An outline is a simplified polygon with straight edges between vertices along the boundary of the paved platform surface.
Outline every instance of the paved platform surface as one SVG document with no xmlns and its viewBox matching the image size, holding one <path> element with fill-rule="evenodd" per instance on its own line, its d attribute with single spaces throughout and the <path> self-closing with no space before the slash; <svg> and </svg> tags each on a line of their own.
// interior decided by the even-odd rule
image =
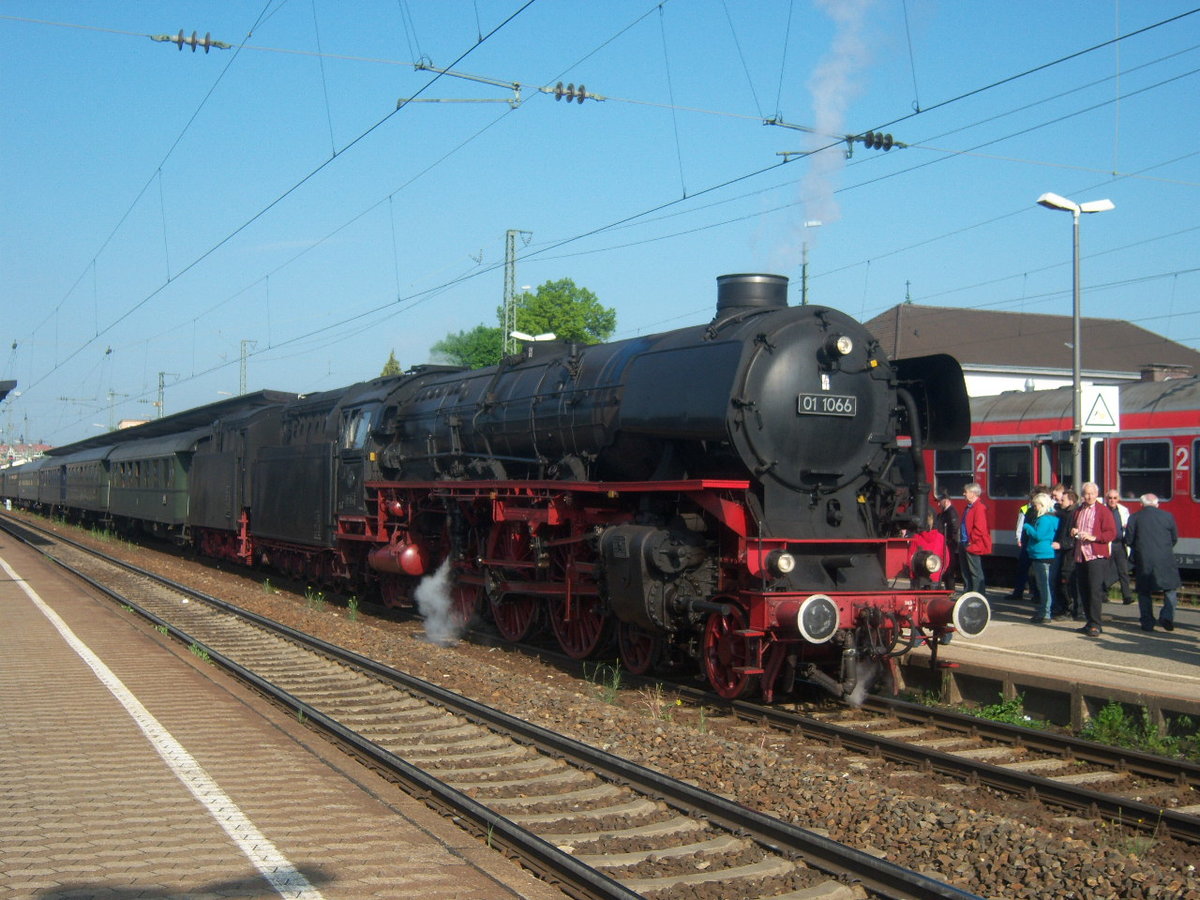
<svg viewBox="0 0 1200 900">
<path fill-rule="evenodd" d="M 992 667 L 1138 693 L 1164 694 L 1200 702 L 1200 609 L 1184 607 L 1177 609 L 1173 633 L 1156 627 L 1152 633 L 1140 630 L 1137 605 L 1110 601 L 1105 604 L 1102 635 L 1094 639 L 1074 630 L 1084 623 L 1062 618 L 1049 624 L 1034 625 L 1028 621 L 1035 611 L 1031 602 L 1008 600 L 1002 591 L 988 591 L 994 619 L 981 636 L 971 641 L 956 636 L 950 645 L 939 647 L 938 660 Z M 912 655 L 927 659 L 928 650 L 919 647 Z M 1156 601 L 1154 609 L 1156 616 L 1161 604 Z"/>
<path fill-rule="evenodd" d="M 70 898 L 390 898 L 562 898 L 562 894 L 523 871 L 321 740 L 297 722 L 106 600 L 98 600 L 28 549 L 0 533 L 0 897 L 63 900 Z"/>
</svg>

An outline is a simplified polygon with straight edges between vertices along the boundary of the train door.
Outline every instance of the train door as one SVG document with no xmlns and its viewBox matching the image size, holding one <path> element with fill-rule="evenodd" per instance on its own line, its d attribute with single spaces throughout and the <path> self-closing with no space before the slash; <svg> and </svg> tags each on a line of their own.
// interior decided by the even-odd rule
<svg viewBox="0 0 1200 900">
<path fill-rule="evenodd" d="M 1053 444 L 1044 440 L 1040 440 L 1035 443 L 1034 466 L 1035 482 L 1051 487 L 1058 481 L 1057 472 L 1054 461 Z"/>
<path fill-rule="evenodd" d="M 1075 478 L 1072 446 L 1069 441 L 1041 441 L 1038 446 L 1038 468 L 1041 483 L 1051 486 L 1057 482 L 1069 487 L 1091 481 L 1104 486 L 1106 471 L 1103 439 L 1082 436 L 1080 451 L 1081 472 L 1079 479 Z"/>
<path fill-rule="evenodd" d="M 1101 493 L 1111 486 L 1107 482 L 1107 470 L 1105 462 L 1105 452 L 1106 444 L 1104 438 L 1084 438 L 1084 453 L 1085 481 L 1095 482 L 1099 486 Z"/>
<path fill-rule="evenodd" d="M 1069 441 L 1049 440 L 1039 441 L 1038 451 L 1040 482 L 1052 487 L 1056 482 L 1070 487 L 1073 483 L 1073 470 L 1072 447 Z"/>
<path fill-rule="evenodd" d="M 987 466 L 986 499 L 989 506 L 993 532 L 993 554 L 1014 557 L 1018 554 L 1015 529 L 1022 507 L 1028 502 L 1033 484 L 1034 449 L 1029 443 L 994 444 L 987 449 Z"/>
</svg>

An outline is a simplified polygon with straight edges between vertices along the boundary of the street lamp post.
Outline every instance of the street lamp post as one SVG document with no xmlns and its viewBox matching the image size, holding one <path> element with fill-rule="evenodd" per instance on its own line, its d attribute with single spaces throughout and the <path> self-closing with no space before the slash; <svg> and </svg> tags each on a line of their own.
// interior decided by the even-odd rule
<svg viewBox="0 0 1200 900">
<path fill-rule="evenodd" d="M 1073 223 L 1073 311 L 1072 315 L 1073 335 L 1072 339 L 1073 351 L 1072 374 L 1073 378 L 1072 427 L 1071 437 L 1073 477 L 1074 490 L 1081 491 L 1081 442 L 1082 420 L 1081 349 L 1081 305 L 1079 223 L 1080 213 L 1095 213 L 1115 209 L 1110 199 L 1105 199 L 1078 204 L 1055 193 L 1043 193 L 1036 202 L 1045 208 L 1072 212 Z"/>
</svg>

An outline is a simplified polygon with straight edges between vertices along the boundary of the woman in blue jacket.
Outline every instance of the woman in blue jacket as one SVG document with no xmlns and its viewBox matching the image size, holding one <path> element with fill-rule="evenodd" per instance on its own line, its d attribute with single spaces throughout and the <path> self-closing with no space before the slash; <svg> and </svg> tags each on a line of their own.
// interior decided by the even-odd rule
<svg viewBox="0 0 1200 900">
<path fill-rule="evenodd" d="M 1028 518 L 1023 526 L 1023 542 L 1031 562 L 1030 569 L 1030 578 L 1038 596 L 1038 611 L 1029 621 L 1034 624 L 1043 624 L 1052 620 L 1052 609 L 1054 598 L 1050 575 L 1052 563 L 1056 555 L 1055 537 L 1059 521 L 1052 513 L 1054 505 L 1052 498 L 1047 493 L 1037 493 L 1032 499 L 1032 504 L 1038 513 L 1031 522 Z"/>
</svg>

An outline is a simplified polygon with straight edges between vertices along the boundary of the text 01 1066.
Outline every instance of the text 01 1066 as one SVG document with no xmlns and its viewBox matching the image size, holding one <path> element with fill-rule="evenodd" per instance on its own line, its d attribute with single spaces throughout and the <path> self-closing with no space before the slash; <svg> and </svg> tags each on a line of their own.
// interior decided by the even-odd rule
<svg viewBox="0 0 1200 900">
<path fill-rule="evenodd" d="M 798 398 L 798 414 L 827 415 L 853 417 L 857 412 L 857 397 L 850 395 L 812 394 L 800 394 Z"/>
</svg>

